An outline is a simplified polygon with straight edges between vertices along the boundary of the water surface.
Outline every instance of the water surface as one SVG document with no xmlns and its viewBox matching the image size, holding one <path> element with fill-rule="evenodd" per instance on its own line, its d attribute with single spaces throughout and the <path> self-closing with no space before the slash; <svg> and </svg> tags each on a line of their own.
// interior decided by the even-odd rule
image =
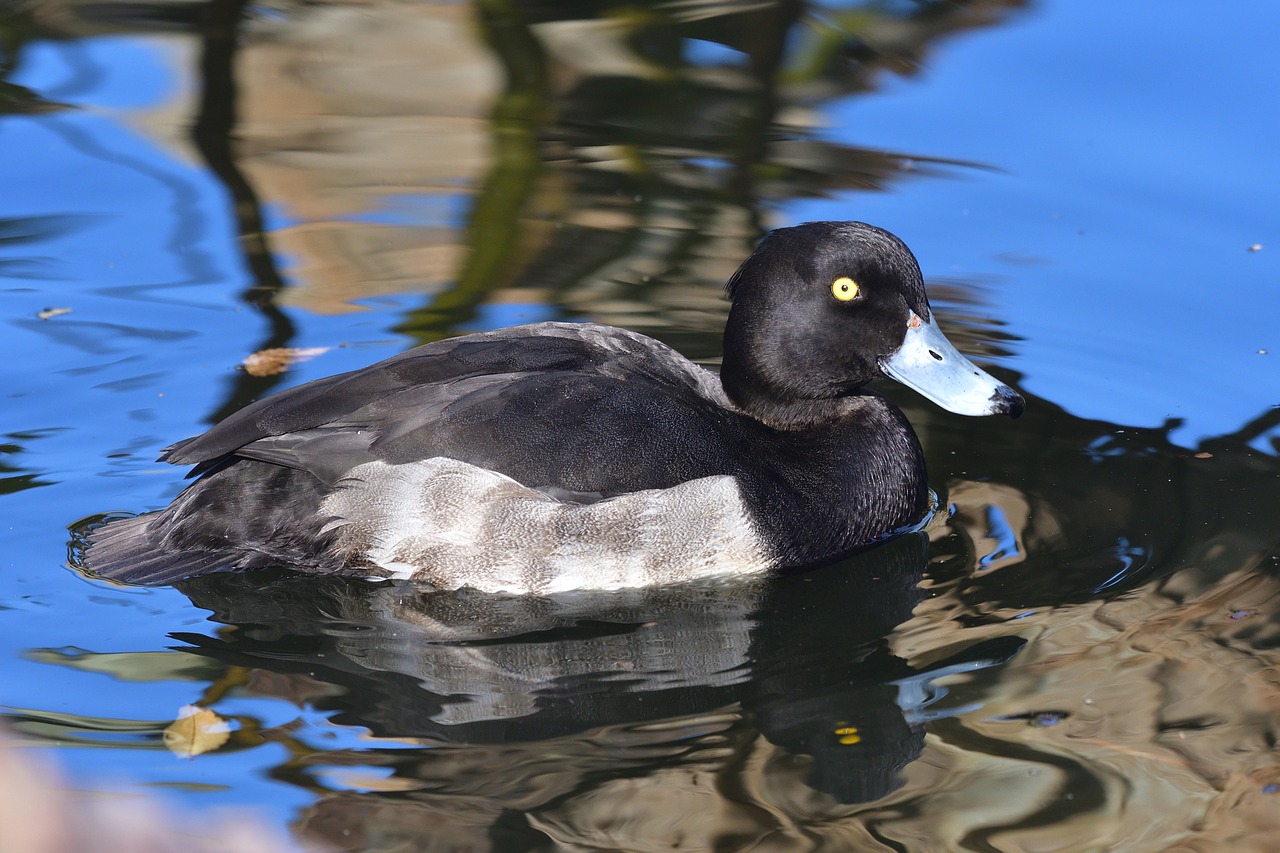
<svg viewBox="0 0 1280 853">
<path fill-rule="evenodd" d="M 1264 0 L 1214 7 L 1149 2 L 789 3 L 214 3 L 20 3 L 0 21 L 0 490 L 0 712 L 24 754 L 56 762 L 79 789 L 144 791 L 181 815 L 229 805 L 337 849 L 667 849 L 1066 850 L 1269 849 L 1277 824 L 1280 445 L 1280 235 L 1274 210 L 1280 74 L 1267 58 L 1280 11 Z M 1030 395 L 1021 421 L 959 419 L 889 386 L 919 431 L 945 509 L 926 530 L 838 565 L 782 581 L 528 600 L 278 576 L 208 578 L 176 589 L 130 589 L 84 579 L 67 562 L 80 520 L 162 507 L 183 487 L 182 471 L 154 462 L 158 450 L 277 388 L 353 368 L 442 336 L 542 319 L 596 320 L 651 333 L 714 367 L 726 308 L 720 286 L 765 229 L 815 218 L 864 219 L 898 232 L 918 254 L 943 326 L 962 349 Z M 163 734 L 190 704 L 212 711 L 230 730 L 225 743 L 176 753 Z M 308 351 L 287 372 L 258 375 L 238 367 L 252 353 L 281 346 Z"/>
</svg>

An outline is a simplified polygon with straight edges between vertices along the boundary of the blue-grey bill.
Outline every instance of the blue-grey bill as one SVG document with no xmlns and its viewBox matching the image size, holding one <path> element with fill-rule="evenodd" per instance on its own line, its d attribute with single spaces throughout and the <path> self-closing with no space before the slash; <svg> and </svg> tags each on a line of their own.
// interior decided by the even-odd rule
<svg viewBox="0 0 1280 853">
<path fill-rule="evenodd" d="M 880 367 L 886 375 L 911 388 L 938 405 L 954 413 L 975 416 L 995 414 L 1004 414 L 1017 418 L 1022 412 L 1026 403 L 1017 392 L 979 368 L 957 350 L 934 323 L 912 314 L 905 339 L 898 350 L 880 361 Z"/>
</svg>

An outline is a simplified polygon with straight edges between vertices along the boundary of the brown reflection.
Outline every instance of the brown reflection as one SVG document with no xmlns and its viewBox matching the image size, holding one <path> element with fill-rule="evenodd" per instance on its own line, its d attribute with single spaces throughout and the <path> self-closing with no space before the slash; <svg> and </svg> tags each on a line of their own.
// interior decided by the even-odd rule
<svg viewBox="0 0 1280 853">
<path fill-rule="evenodd" d="M 853 148 L 817 138 L 818 109 L 831 99 L 869 88 L 882 68 L 911 74 L 930 42 L 955 30 L 996 23 L 1017 1 L 812 9 L 805 3 L 636 4 L 331 2 L 274 4 L 269 16 L 239 0 L 212 0 L 208 3 L 48 4 L 40 24 L 63 32 L 189 28 L 202 39 L 200 102 L 192 105 L 197 139 L 208 163 L 231 190 L 257 288 L 278 291 L 261 231 L 257 197 L 280 209 L 284 220 L 271 239 L 289 259 L 290 302 L 317 310 L 349 310 L 349 301 L 383 293 L 435 293 L 433 304 L 408 322 L 423 338 L 444 333 L 496 289 L 516 285 L 587 291 L 660 278 L 675 291 L 695 283 L 717 287 L 762 229 L 771 203 L 848 188 L 876 188 L 943 163 L 930 158 Z M 699 58 L 696 44 L 720 45 L 719 58 Z"/>
<path fill-rule="evenodd" d="M 1249 445 L 1276 425 L 1274 412 L 1190 450 L 1172 444 L 1163 429 L 1136 429 L 1074 419 L 1038 401 L 1028 423 L 1031 435 L 1008 439 L 1017 446 L 972 443 L 965 428 L 931 434 L 930 453 L 960 456 L 957 467 L 994 478 L 952 483 L 948 490 L 957 510 L 948 527 L 935 528 L 927 597 L 890 639 L 893 650 L 919 667 L 961 639 L 1028 638 L 1027 650 L 1002 670 L 998 684 L 983 674 L 972 681 L 986 703 L 981 713 L 937 721 L 904 786 L 867 814 L 892 839 L 932 837 L 940 849 L 1037 849 L 1069 840 L 1085 849 L 1210 850 L 1230 836 L 1247 850 L 1267 850 L 1280 824 L 1274 802 L 1280 779 L 1273 738 L 1280 725 L 1280 583 L 1280 532 L 1260 508 L 1274 506 L 1280 486 L 1280 460 Z M 920 809 L 908 820 L 893 811 L 906 801 Z"/>
</svg>

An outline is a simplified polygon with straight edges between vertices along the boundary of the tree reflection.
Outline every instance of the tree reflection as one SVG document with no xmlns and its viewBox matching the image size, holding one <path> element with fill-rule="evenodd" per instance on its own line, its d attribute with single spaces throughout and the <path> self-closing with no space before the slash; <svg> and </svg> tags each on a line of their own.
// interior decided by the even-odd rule
<svg viewBox="0 0 1280 853">
<path fill-rule="evenodd" d="M 476 316 L 488 303 L 532 298 L 554 312 L 638 327 L 689 345 L 696 357 L 714 357 L 723 313 L 719 287 L 771 221 L 771 210 L 786 201 L 850 190 L 879 190 L 905 178 L 973 164 L 841 144 L 824 136 L 821 115 L 830 102 L 873 89 L 880 73 L 912 73 L 936 41 L 963 28 L 994 25 L 1025 4 L 1017 0 L 889 4 L 773 2 L 524 3 L 478 0 L 470 8 L 449 4 L 282 2 L 260 7 L 238 0 L 121 2 L 45 3 L 7 32 L 11 58 L 28 38 L 72 38 L 108 32 L 188 32 L 199 41 L 199 90 L 191 108 L 191 138 L 209 169 L 225 187 L 249 281 L 239 297 L 266 322 L 261 348 L 288 346 L 296 334 L 286 304 L 321 299 L 323 311 L 380 293 L 425 293 L 397 327 L 422 342 L 492 321 Z M 209 419 L 221 418 L 280 380 L 243 375 Z M 283 210 L 286 224 L 267 230 L 263 205 Z M 433 199 L 458 212 L 440 220 Z M 467 123 L 476 114 L 486 118 L 472 131 Z"/>
<path fill-rule="evenodd" d="M 277 295 L 286 286 L 273 256 L 263 221 L 261 201 L 239 167 L 235 147 L 239 88 L 234 67 L 247 0 L 208 0 L 196 24 L 201 43 L 200 68 L 201 92 L 191 136 L 210 170 L 227 189 L 241 250 L 250 274 L 248 285 L 239 298 L 253 308 L 268 322 L 268 332 L 257 350 L 287 346 L 297 333 L 294 324 L 277 304 Z M 247 403 L 267 393 L 279 380 L 278 376 L 262 377 L 245 372 L 237 374 L 229 400 L 209 417 L 211 422 L 220 421 Z"/>
<path fill-rule="evenodd" d="M 885 67 L 910 70 L 931 40 L 981 20 L 989 24 L 1018 4 L 854 4 L 820 11 L 805 3 L 527 4 L 480 2 L 480 23 L 506 70 L 507 83 L 494 112 L 495 163 L 479 190 L 467 228 L 469 255 L 453 287 L 405 320 L 401 329 L 427 341 L 472 318 L 475 307 L 497 288 L 533 284 L 575 309 L 600 316 L 594 305 L 573 292 L 643 302 L 663 310 L 665 300 L 710 286 L 713 293 L 769 225 L 769 209 L 788 200 L 854 189 L 880 189 L 905 176 L 926 173 L 940 167 L 972 164 L 850 146 L 822 138 L 820 109 L 830 101 L 867 89 Z"/>
</svg>

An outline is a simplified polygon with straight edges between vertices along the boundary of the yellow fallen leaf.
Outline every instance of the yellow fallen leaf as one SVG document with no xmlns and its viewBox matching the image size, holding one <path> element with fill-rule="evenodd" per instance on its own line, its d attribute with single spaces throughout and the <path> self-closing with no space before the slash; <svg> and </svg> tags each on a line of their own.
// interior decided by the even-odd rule
<svg viewBox="0 0 1280 853">
<path fill-rule="evenodd" d="M 163 737 L 166 747 L 177 756 L 189 758 L 219 748 L 228 740 L 231 728 L 228 722 L 212 711 L 195 705 L 187 705 L 180 708 L 177 717 L 164 731 Z"/>
</svg>

